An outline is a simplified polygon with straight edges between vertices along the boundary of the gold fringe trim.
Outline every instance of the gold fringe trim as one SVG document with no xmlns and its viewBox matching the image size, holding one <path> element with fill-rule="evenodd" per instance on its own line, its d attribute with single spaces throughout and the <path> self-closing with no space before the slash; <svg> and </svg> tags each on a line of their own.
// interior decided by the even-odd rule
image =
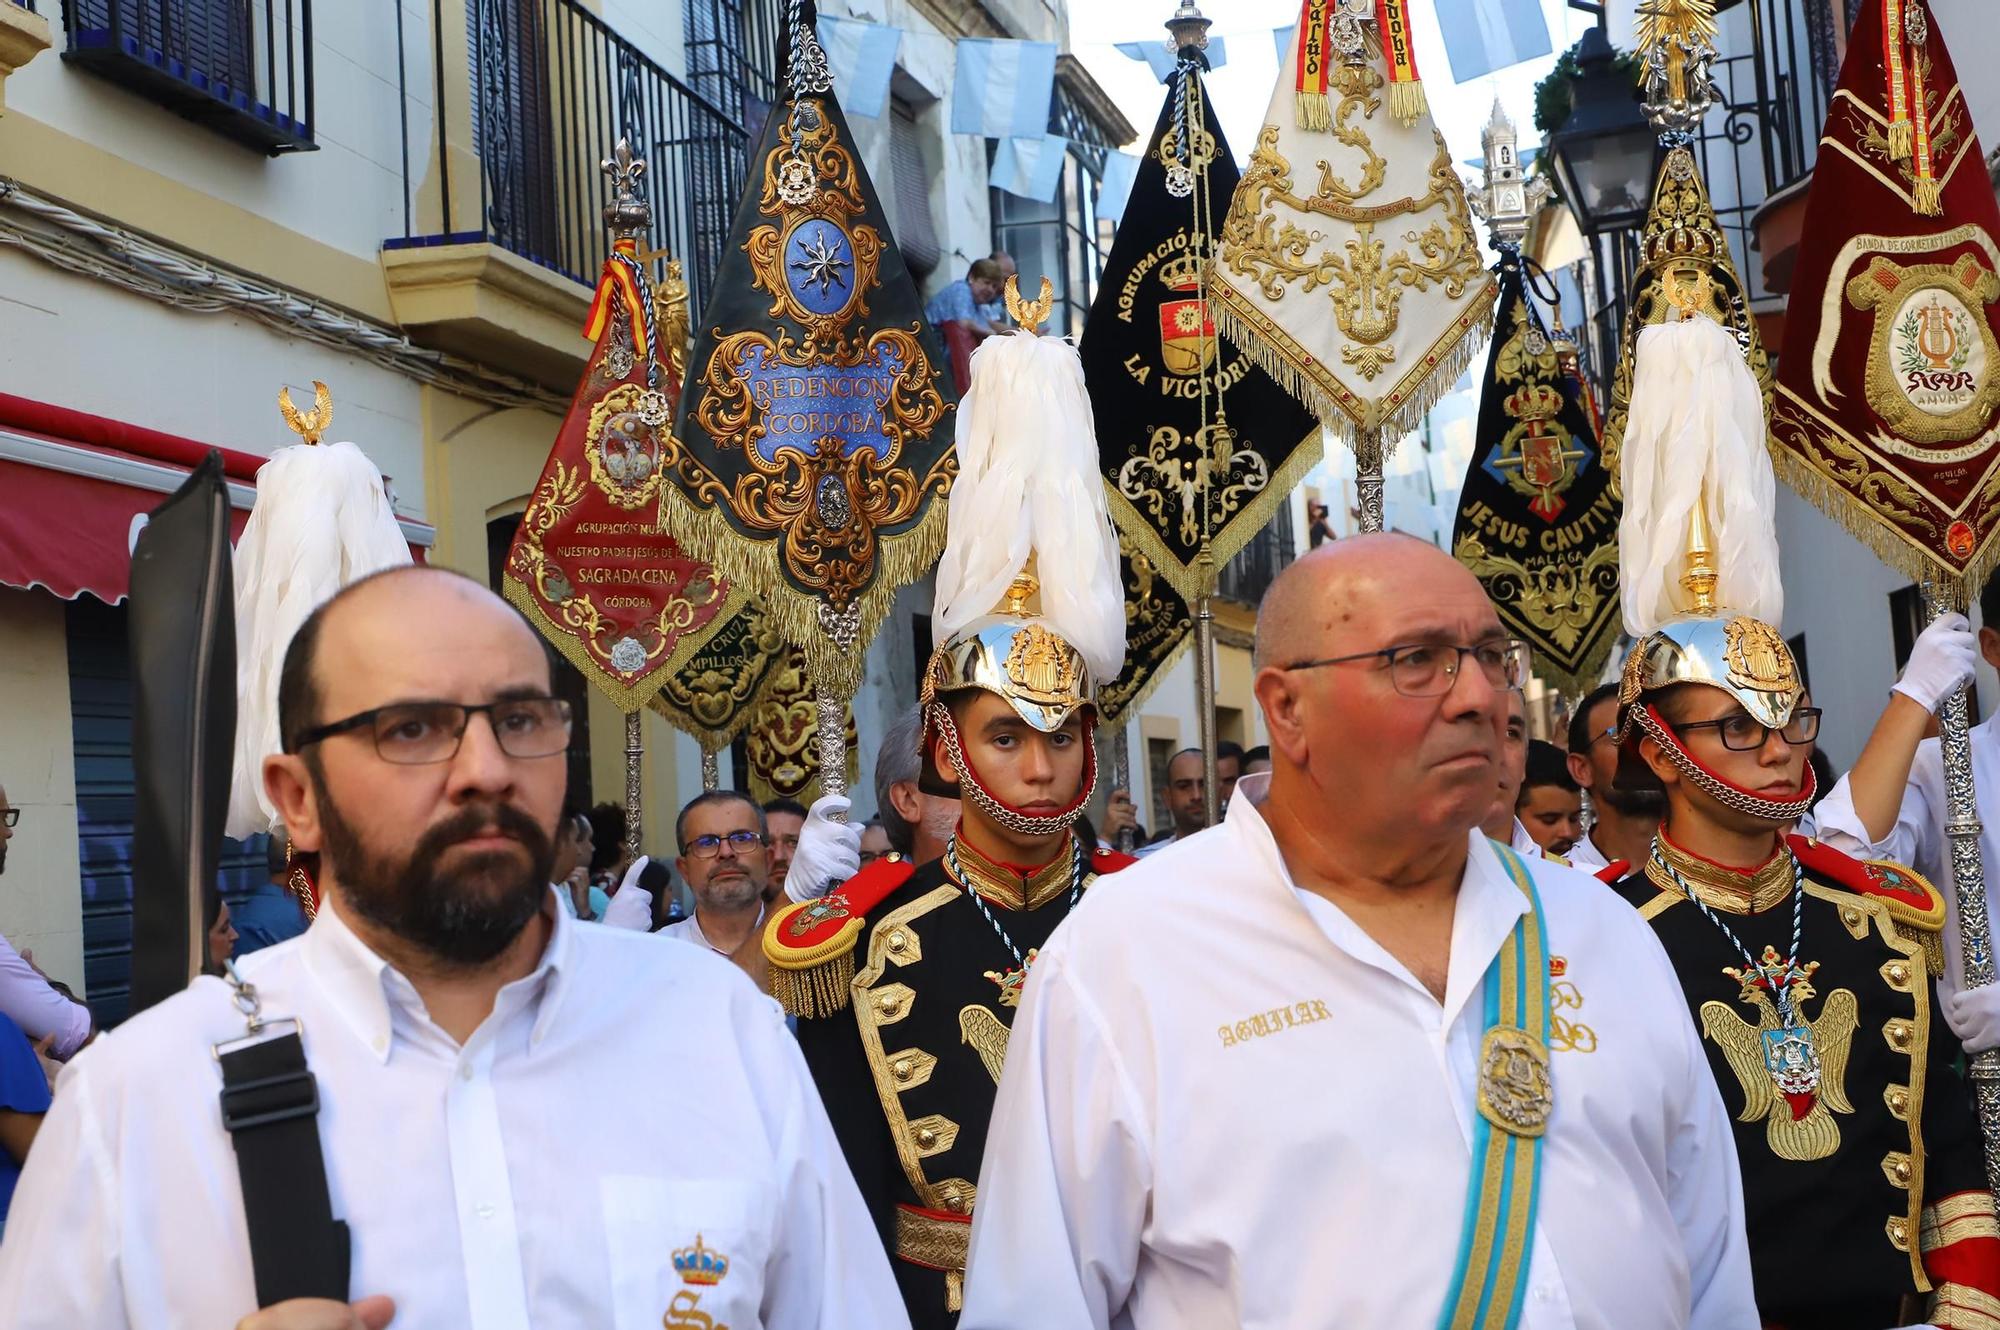
<svg viewBox="0 0 2000 1330">
<path fill-rule="evenodd" d="M 1399 390 L 1410 386 L 1410 394 L 1394 409 L 1383 415 L 1378 402 L 1368 403 L 1367 418 L 1361 418 L 1260 333 L 1254 320 L 1268 316 L 1238 307 L 1246 299 L 1225 283 L 1211 287 L 1210 309 L 1219 331 L 1321 419 L 1322 423 L 1352 447 L 1360 430 L 1372 427 L 1380 432 L 1385 461 L 1401 437 L 1416 430 L 1431 407 L 1453 388 L 1485 346 L 1492 330 L 1497 285 L 1488 273 L 1484 289 L 1455 320 L 1452 328 L 1424 355 L 1437 361 L 1422 377 L 1406 377 L 1396 385 Z"/>
<path fill-rule="evenodd" d="M 934 493 L 920 522 L 901 535 L 879 538 L 875 577 L 860 599 L 859 629 L 853 648 L 841 651 L 820 626 L 819 607 L 826 603 L 820 596 L 801 594 L 784 578 L 775 541 L 746 538 L 731 527 L 721 507 L 697 504 L 675 485 L 663 490 L 660 523 L 686 550 L 750 593 L 759 596 L 782 638 L 804 651 L 813 683 L 846 699 L 855 695 L 863 676 L 866 648 L 890 612 L 899 589 L 930 574 L 943 552 L 946 526 L 946 495 Z M 955 456 L 949 453 L 920 484 L 940 474 L 955 475 Z"/>
<path fill-rule="evenodd" d="M 1915 181 L 1912 193 L 1913 210 L 1920 215 L 1929 216 L 1941 216 L 1943 211 L 1941 200 L 1942 182 L 1934 178 L 1920 178 Z"/>
<path fill-rule="evenodd" d="M 1291 492 L 1324 456 L 1321 427 L 1316 424 L 1268 479 L 1262 491 L 1230 516 L 1208 541 L 1216 572 L 1255 538 L 1273 519 L 1278 508 L 1289 501 Z M 1138 551 L 1152 562 L 1158 574 L 1187 602 L 1191 611 L 1204 590 L 1198 565 L 1183 563 L 1136 506 L 1108 480 L 1105 493 L 1114 523 Z"/>
<path fill-rule="evenodd" d="M 1388 440 L 1392 437 L 1399 439 L 1418 430 L 1430 409 L 1450 391 L 1484 351 L 1492 331 L 1492 303 L 1497 290 L 1490 285 L 1485 298 L 1486 315 L 1464 331 L 1457 343 L 1439 357 L 1438 365 L 1422 382 L 1423 386 L 1379 422 L 1385 445 L 1384 460 L 1388 455 Z"/>
<path fill-rule="evenodd" d="M 1104 710 L 1100 702 L 1099 729 L 1115 729 L 1127 724 L 1130 718 L 1139 714 L 1180 660 L 1193 647 L 1194 633 L 1191 621 L 1189 628 L 1159 662 L 1146 682 L 1132 694 L 1122 707 L 1115 711 Z"/>
<path fill-rule="evenodd" d="M 673 651 L 632 685 L 605 670 L 573 631 L 549 619 L 527 587 L 510 572 L 503 576 L 503 595 L 527 618 L 537 631 L 624 714 L 641 710 L 690 659 L 741 610 L 749 597 L 731 579 L 729 595 L 719 611 L 700 632 L 684 635 Z"/>
<path fill-rule="evenodd" d="M 1778 477 L 1872 551 L 1887 566 L 1916 582 L 1937 581 L 1957 585 L 1960 598 L 1967 602 L 1976 597 L 2000 563 L 2000 539 L 1990 539 L 1961 573 L 1937 558 L 1927 548 L 1884 520 L 1879 512 L 1826 476 L 1811 462 L 1780 443 L 1773 432 L 1767 439 Z"/>
<path fill-rule="evenodd" d="M 1895 161 L 1908 160 L 1914 153 L 1914 123 L 1907 119 L 1892 121 L 1888 127 L 1887 134 L 1890 160 Z"/>
<path fill-rule="evenodd" d="M 1389 108 L 1392 115 L 1405 127 L 1413 126 L 1415 122 L 1429 113 L 1427 97 L 1420 80 L 1391 84 L 1389 88 Z"/>
<path fill-rule="evenodd" d="M 1347 408 L 1277 348 L 1265 341 L 1234 302 L 1241 299 L 1229 286 L 1217 284 L 1210 291 L 1210 311 L 1219 332 L 1260 367 L 1289 394 L 1304 403 L 1325 425 L 1338 431 L 1357 424 Z"/>
<path fill-rule="evenodd" d="M 807 1019 L 825 1019 L 847 1009 L 851 1001 L 851 987 L 856 972 L 853 951 L 849 951 L 810 969 L 794 970 L 772 965 L 768 970 L 771 995 L 789 1015 Z"/>
<path fill-rule="evenodd" d="M 1332 111 L 1329 97 L 1324 92 L 1295 92 L 1295 115 L 1297 123 L 1300 127 L 1311 131 L 1326 132 L 1332 129 Z"/>
</svg>

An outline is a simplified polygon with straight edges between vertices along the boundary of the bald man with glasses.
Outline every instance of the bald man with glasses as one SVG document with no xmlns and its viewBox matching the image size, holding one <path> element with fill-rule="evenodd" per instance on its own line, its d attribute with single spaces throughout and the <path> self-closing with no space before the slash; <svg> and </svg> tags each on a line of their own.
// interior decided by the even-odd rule
<svg viewBox="0 0 2000 1330">
<path fill-rule="evenodd" d="M 1508 693 L 1527 679 L 1527 647 L 1507 638 L 1478 582 L 1446 554 L 1407 536 L 1362 536 L 1324 544 L 1280 573 L 1260 606 L 1254 663 L 1274 769 L 1241 779 L 1224 823 L 1100 883 L 1040 952 L 1015 1022 L 978 1187 L 963 1330 L 1258 1327 L 1273 1330 L 1430 1325 L 1732 1330 L 1756 1326 L 1731 1132 L 1667 958 L 1636 912 L 1585 874 L 1517 854 L 1478 831 L 1494 800 Z"/>
<path fill-rule="evenodd" d="M 502 1330 L 547 1326 L 759 1325 L 847 1330 L 908 1326 L 895 1285 L 804 1064 L 774 1005 L 734 966 L 697 948 L 675 948 L 671 965 L 647 936 L 581 923 L 559 908 L 548 878 L 566 783 L 571 713 L 552 693 L 549 653 L 517 612 L 472 579 L 419 565 L 357 581 L 308 617 L 289 647 L 278 692 L 283 752 L 264 759 L 264 786 L 297 847 L 320 855 L 323 902 L 307 933 L 246 958 L 232 979 L 203 978 L 97 1041 L 73 1061 L 17 1191 L 0 1260 L 0 1324 L 16 1330 L 192 1326 L 245 1330 L 380 1330 L 384 1325 Z M 221 1092 L 227 1059 L 297 1037 L 311 1094 L 279 1118 L 311 1128 L 282 1151 L 286 1174 L 324 1182 L 273 1190 L 239 1155 L 295 1075 Z M 673 1130 L 608 1151 L 569 1123 L 670 1122 Z M 309 1241 L 280 1242 L 316 1208 Z"/>
</svg>

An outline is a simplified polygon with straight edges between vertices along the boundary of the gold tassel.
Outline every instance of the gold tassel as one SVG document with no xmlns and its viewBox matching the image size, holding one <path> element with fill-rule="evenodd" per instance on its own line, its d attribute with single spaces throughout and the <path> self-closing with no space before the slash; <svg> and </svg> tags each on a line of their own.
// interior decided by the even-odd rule
<svg viewBox="0 0 2000 1330">
<path fill-rule="evenodd" d="M 1913 207 L 1915 212 L 1924 216 L 1938 216 L 1942 214 L 1941 191 L 1941 182 L 1934 178 L 1919 178 L 1914 182 L 1913 193 Z"/>
<path fill-rule="evenodd" d="M 946 1303 L 948 1312 L 955 1313 L 962 1311 L 963 1305 L 963 1290 L 964 1272 L 960 1270 L 947 1270 L 946 1275 Z"/>
<path fill-rule="evenodd" d="M 1332 109 L 1328 95 L 1322 92 L 1309 92 L 1301 91 L 1295 93 L 1295 113 L 1298 125 L 1304 129 L 1323 132 L 1332 129 Z"/>
<path fill-rule="evenodd" d="M 1429 112 L 1427 98 L 1420 80 L 1392 83 L 1389 89 L 1389 101 L 1391 114 L 1405 127 L 1412 125 Z"/>
<path fill-rule="evenodd" d="M 1888 128 L 1887 134 L 1890 160 L 1900 161 L 1909 159 L 1914 151 L 1914 123 L 1907 119 L 1892 121 Z"/>
<path fill-rule="evenodd" d="M 789 1015 L 808 1019 L 824 1019 L 847 1009 L 851 998 L 851 985 L 856 972 L 853 954 L 851 950 L 802 971 L 774 965 L 769 968 L 771 995 Z"/>
</svg>

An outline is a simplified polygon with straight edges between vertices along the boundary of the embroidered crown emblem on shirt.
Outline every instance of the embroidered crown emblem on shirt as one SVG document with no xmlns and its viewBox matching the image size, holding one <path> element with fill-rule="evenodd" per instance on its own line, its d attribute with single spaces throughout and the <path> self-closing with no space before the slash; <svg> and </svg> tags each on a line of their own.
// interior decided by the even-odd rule
<svg viewBox="0 0 2000 1330">
<path fill-rule="evenodd" d="M 671 1257 L 674 1269 L 688 1285 L 715 1286 L 727 1275 L 730 1260 L 717 1250 L 706 1247 L 699 1233 L 693 1246 L 674 1250 Z"/>
</svg>

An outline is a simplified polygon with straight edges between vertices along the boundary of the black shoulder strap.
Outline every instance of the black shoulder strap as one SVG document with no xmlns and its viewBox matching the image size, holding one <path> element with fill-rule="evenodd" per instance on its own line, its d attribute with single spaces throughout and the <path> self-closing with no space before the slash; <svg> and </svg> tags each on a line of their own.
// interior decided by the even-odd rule
<svg viewBox="0 0 2000 1330">
<path fill-rule="evenodd" d="M 259 1308 L 304 1296 L 348 1301 L 351 1238 L 346 1224 L 332 1217 L 329 1190 L 316 1120 L 319 1105 L 315 1079 L 308 1067 L 298 1032 L 216 1052 L 223 1074 L 222 1114 L 237 1156 Z"/>
</svg>

